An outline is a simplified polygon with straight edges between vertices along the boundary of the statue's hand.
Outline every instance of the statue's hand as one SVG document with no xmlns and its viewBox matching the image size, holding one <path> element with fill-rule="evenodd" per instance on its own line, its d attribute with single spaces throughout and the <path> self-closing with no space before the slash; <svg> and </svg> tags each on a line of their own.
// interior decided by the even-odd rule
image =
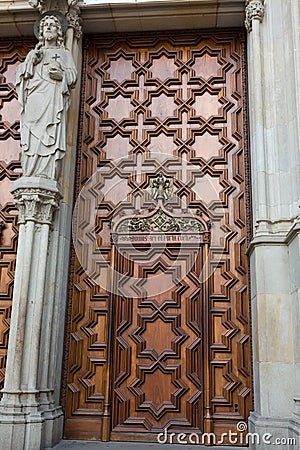
<svg viewBox="0 0 300 450">
<path fill-rule="evenodd" d="M 63 72 L 60 68 L 51 66 L 53 67 L 50 67 L 49 72 L 50 78 L 57 81 L 61 81 L 63 78 Z"/>
<path fill-rule="evenodd" d="M 42 60 L 42 56 L 41 52 L 36 52 L 33 57 L 33 64 L 36 65 Z"/>
<path fill-rule="evenodd" d="M 41 49 L 40 50 L 41 44 L 38 44 L 34 50 L 32 52 L 32 59 L 33 65 L 37 65 L 42 59 L 43 55 L 43 53 Z"/>
</svg>

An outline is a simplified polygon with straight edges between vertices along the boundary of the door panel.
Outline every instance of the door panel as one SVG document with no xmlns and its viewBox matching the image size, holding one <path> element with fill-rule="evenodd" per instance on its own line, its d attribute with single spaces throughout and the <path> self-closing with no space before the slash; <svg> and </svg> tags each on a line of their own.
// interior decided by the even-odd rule
<svg viewBox="0 0 300 450">
<path fill-rule="evenodd" d="M 203 432 L 203 374 L 204 358 L 202 337 L 203 333 L 202 314 L 205 295 L 204 285 L 199 282 L 200 273 L 203 268 L 202 251 L 198 249 L 195 262 L 189 273 L 185 275 L 187 263 L 192 249 L 185 251 L 166 247 L 163 251 L 159 248 L 151 254 L 142 248 L 138 254 L 123 251 L 121 255 L 117 254 L 117 266 L 122 267 L 128 278 L 119 287 L 120 291 L 136 293 L 134 297 L 120 295 L 115 298 L 113 307 L 115 320 L 114 337 L 113 423 L 113 436 L 118 439 L 114 432 L 156 433 L 161 432 L 166 428 Z M 131 279 L 138 280 L 136 285 L 140 284 L 141 294 L 133 289 Z M 144 261 L 139 258 L 142 250 Z M 127 260 L 133 262 L 128 268 Z"/>
<path fill-rule="evenodd" d="M 250 233 L 250 204 L 246 113 L 245 48 L 244 33 L 240 30 L 230 30 L 225 32 L 192 30 L 186 32 L 93 36 L 87 39 L 85 49 L 84 86 L 79 144 L 74 242 L 70 279 L 69 313 L 67 327 L 63 398 L 66 410 L 65 434 L 66 438 L 121 439 L 151 439 L 150 435 L 168 424 L 170 429 L 214 431 L 218 435 L 231 429 L 235 432 L 238 421 L 246 420 L 252 407 L 252 383 L 248 261 L 245 255 Z M 124 256 L 117 256 L 112 234 L 115 226 L 124 216 L 131 217 L 150 214 L 158 203 L 152 194 L 153 179 L 160 174 L 172 181 L 172 196 L 164 199 L 164 206 L 174 217 L 185 214 L 201 217 L 210 229 L 209 253 L 201 244 L 196 266 L 190 266 L 181 281 L 190 288 L 177 291 L 177 283 L 169 283 L 173 276 L 166 267 L 185 264 L 189 251 L 174 264 L 175 245 L 167 244 L 154 265 L 146 258 L 139 264 L 133 250 L 130 261 Z M 115 274 L 142 274 L 147 299 L 118 291 Z M 163 274 L 161 295 L 153 297 L 155 270 Z M 205 267 L 206 280 L 198 278 L 200 268 Z M 167 301 L 176 297 L 177 307 Z M 195 300 L 193 291 L 200 293 Z"/>
</svg>

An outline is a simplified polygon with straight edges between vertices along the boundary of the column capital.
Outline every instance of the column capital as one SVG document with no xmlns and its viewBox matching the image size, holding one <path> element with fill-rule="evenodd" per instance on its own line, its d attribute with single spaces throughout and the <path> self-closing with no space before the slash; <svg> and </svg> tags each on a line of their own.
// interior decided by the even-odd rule
<svg viewBox="0 0 300 450">
<path fill-rule="evenodd" d="M 78 5 L 77 6 L 78 0 L 75 0 L 69 8 L 68 11 L 66 15 L 68 21 L 69 27 L 73 29 L 74 31 L 74 37 L 78 39 L 82 38 L 82 20 L 80 17 L 80 9 Z"/>
<path fill-rule="evenodd" d="M 19 211 L 19 223 L 25 223 L 30 220 L 40 224 L 52 224 L 53 216 L 54 211 L 58 208 L 61 197 L 56 181 L 39 178 L 31 177 L 22 177 L 15 182 L 12 192 L 15 204 Z"/>
<path fill-rule="evenodd" d="M 264 5 L 264 0 L 246 0 L 246 11 L 245 26 L 248 32 L 252 32 L 252 24 L 253 20 L 258 20 L 262 22 L 264 15 L 265 8 Z"/>
</svg>

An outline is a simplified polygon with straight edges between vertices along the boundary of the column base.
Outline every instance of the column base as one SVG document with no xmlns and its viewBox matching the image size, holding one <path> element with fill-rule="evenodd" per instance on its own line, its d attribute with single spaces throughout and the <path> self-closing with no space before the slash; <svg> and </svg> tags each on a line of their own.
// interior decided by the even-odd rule
<svg viewBox="0 0 300 450">
<path fill-rule="evenodd" d="M 293 420 L 277 418 L 265 417 L 259 415 L 255 412 L 251 412 L 249 419 L 249 433 L 250 435 L 248 439 L 249 445 L 249 449 L 254 450 L 270 450 L 270 447 L 275 446 L 278 448 L 298 448 L 300 441 L 300 418 Z"/>
<path fill-rule="evenodd" d="M 37 411 L 35 407 L 30 411 L 30 407 L 26 407 L 26 411 L 22 411 L 23 407 L 5 408 L 5 405 L 1 405 L 0 414 L 0 448 L 4 450 L 41 450 L 47 448 L 51 448 L 57 444 L 62 438 L 63 430 L 63 412 L 61 407 L 54 408 L 46 411 Z"/>
<path fill-rule="evenodd" d="M 293 417 L 290 421 L 290 436 L 296 440 L 297 446 L 296 448 L 300 447 L 300 415 L 296 414 L 295 413 Z"/>
</svg>

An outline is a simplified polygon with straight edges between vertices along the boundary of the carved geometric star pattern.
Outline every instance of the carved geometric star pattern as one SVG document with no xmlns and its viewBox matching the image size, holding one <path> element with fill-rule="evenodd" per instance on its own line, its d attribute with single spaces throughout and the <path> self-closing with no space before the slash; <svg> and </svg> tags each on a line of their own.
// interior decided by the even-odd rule
<svg viewBox="0 0 300 450">
<path fill-rule="evenodd" d="M 107 274 L 107 285 L 95 286 L 78 261 L 74 260 L 71 324 L 73 338 L 69 366 L 66 410 L 67 422 L 71 428 L 78 416 L 92 418 L 98 431 L 104 409 L 111 415 L 113 433 L 157 433 L 165 428 L 188 431 L 212 430 L 221 433 L 235 428 L 237 422 L 247 418 L 252 405 L 250 318 L 248 284 L 248 263 L 245 253 L 250 234 L 247 145 L 245 106 L 244 36 L 240 31 L 214 32 L 188 32 L 118 36 L 103 35 L 89 40 L 85 70 L 85 87 L 78 192 L 97 170 L 97 182 L 80 200 L 80 211 L 88 212 L 93 197 L 98 208 L 91 224 L 83 214 L 82 228 L 90 227 L 85 244 L 91 246 L 95 271 L 99 266 L 98 253 L 118 274 Z M 135 217 L 149 217 L 157 205 L 151 196 L 150 184 L 160 174 L 173 181 L 172 195 L 163 205 L 173 215 L 188 214 L 197 215 L 210 229 L 210 250 L 201 247 L 197 258 L 193 253 L 167 245 L 159 255 L 154 247 L 131 247 L 118 252 L 110 235 L 121 221 Z M 104 333 L 93 315 L 98 306 L 103 309 Z M 101 344 L 101 366 L 94 363 L 98 350 L 90 344 L 93 339 Z M 110 282 L 117 286 L 114 295 L 109 294 Z M 112 386 L 112 398 L 105 390 L 106 382 Z M 91 414 L 91 406 L 98 412 Z M 113 316 L 113 326 L 108 318 Z"/>
</svg>

